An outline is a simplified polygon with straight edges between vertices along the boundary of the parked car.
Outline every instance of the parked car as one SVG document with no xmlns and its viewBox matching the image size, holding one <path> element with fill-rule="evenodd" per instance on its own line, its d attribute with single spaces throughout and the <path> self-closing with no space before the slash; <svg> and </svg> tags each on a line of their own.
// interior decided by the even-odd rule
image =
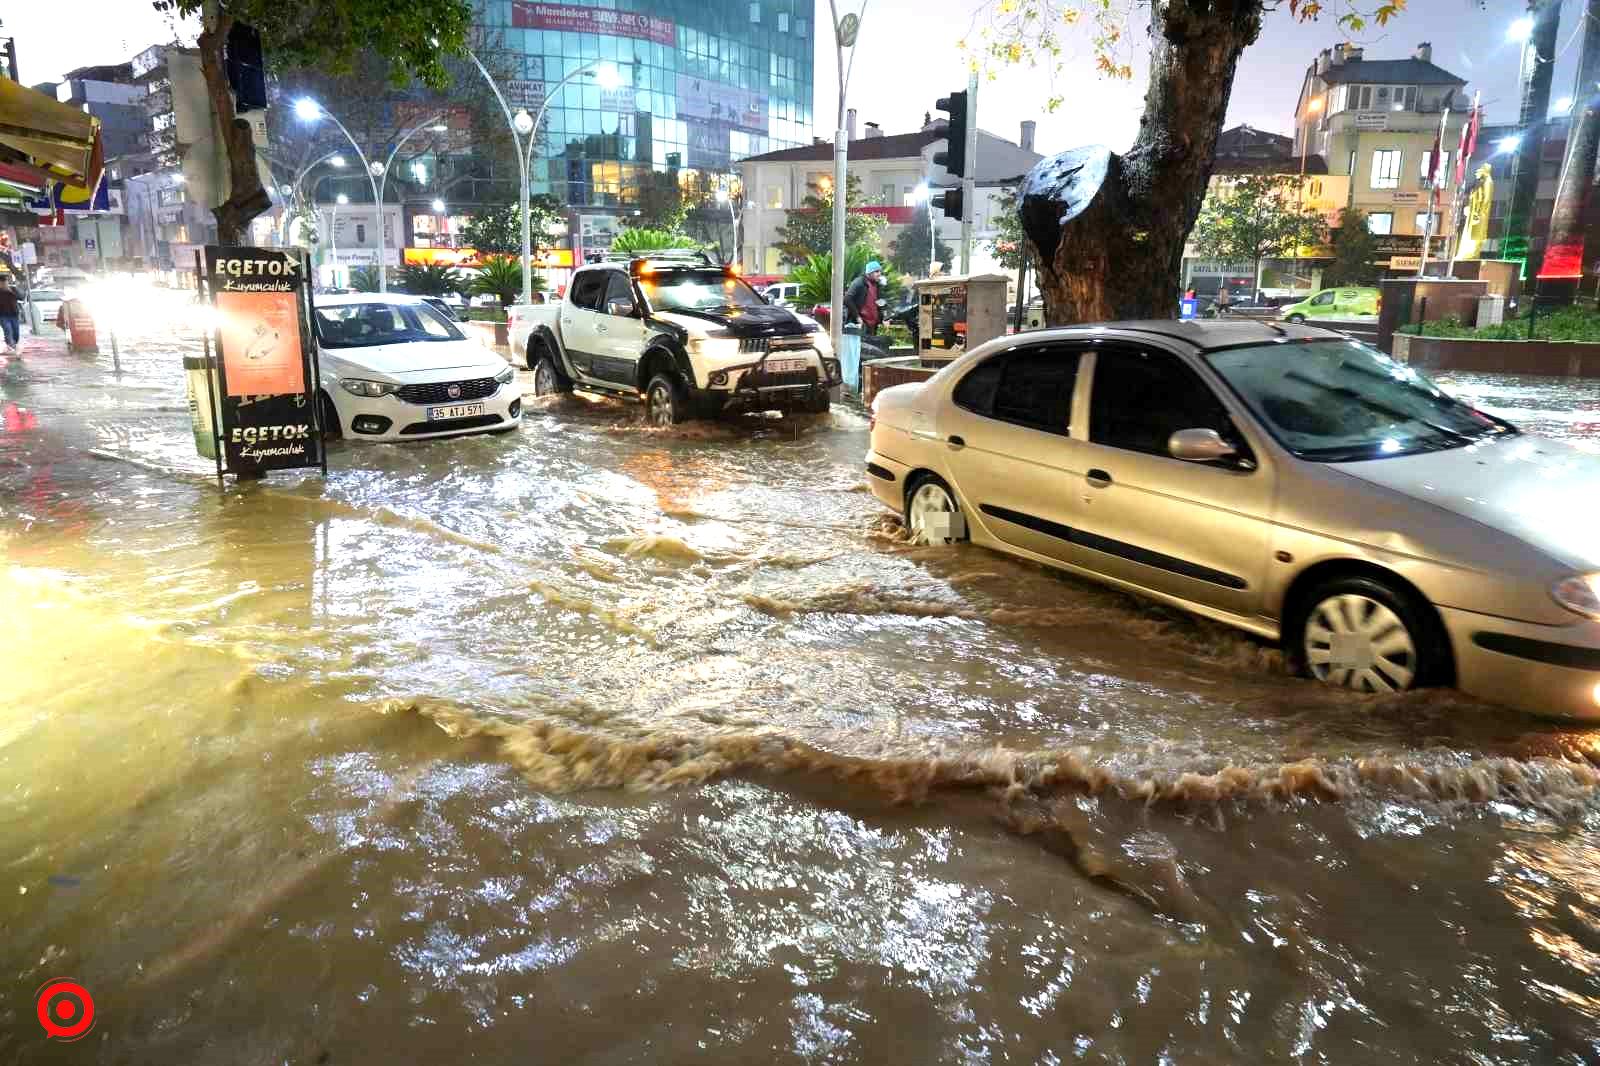
<svg viewBox="0 0 1600 1066">
<path fill-rule="evenodd" d="M 771 284 L 760 290 L 763 297 L 769 302 L 778 306 L 791 307 L 799 301 L 800 284 L 792 282 L 780 282 Z"/>
<path fill-rule="evenodd" d="M 1308 319 L 1326 316 L 1344 317 L 1357 316 L 1374 316 L 1378 314 L 1379 290 L 1375 288 L 1349 287 L 1323 289 L 1305 300 L 1282 307 L 1279 312 L 1280 318 L 1292 322 L 1302 322 Z"/>
<path fill-rule="evenodd" d="M 509 311 L 508 334 L 514 358 L 533 370 L 535 394 L 544 395 L 576 389 L 644 398 L 651 421 L 665 425 L 735 407 L 753 410 L 828 411 L 831 389 L 842 381 L 826 332 L 787 309 L 770 305 L 732 271 L 703 255 L 665 252 L 631 260 L 621 256 L 576 270 L 562 300 L 554 305 L 515 305 Z"/>
<path fill-rule="evenodd" d="M 324 424 L 334 433 L 359 439 L 393 441 L 512 430 L 519 424 L 522 403 L 513 368 L 479 342 L 469 339 L 425 298 L 393 294 L 355 294 L 318 300 L 313 307 L 320 362 L 320 391 Z"/>
<path fill-rule="evenodd" d="M 919 541 L 971 541 L 1066 570 L 1280 641 L 1297 668 L 1324 682 L 1370 692 L 1452 683 L 1469 694 L 1538 713 L 1600 719 L 1600 547 L 1588 501 L 1600 498 L 1600 458 L 1562 443 L 1521 434 L 1514 426 L 1451 398 L 1426 378 L 1370 347 L 1307 326 L 1225 321 L 1124 323 L 1037 331 L 992 341 L 961 357 L 927 382 L 885 389 L 874 399 L 867 481 Z"/>
<path fill-rule="evenodd" d="M 29 295 L 38 312 L 40 322 L 47 324 L 53 324 L 60 306 L 66 297 L 60 290 L 45 288 L 33 288 Z"/>
<path fill-rule="evenodd" d="M 465 302 L 457 296 L 457 302 L 453 303 L 446 297 L 434 296 L 422 296 L 422 300 L 450 321 L 460 321 L 465 320 Z"/>
</svg>

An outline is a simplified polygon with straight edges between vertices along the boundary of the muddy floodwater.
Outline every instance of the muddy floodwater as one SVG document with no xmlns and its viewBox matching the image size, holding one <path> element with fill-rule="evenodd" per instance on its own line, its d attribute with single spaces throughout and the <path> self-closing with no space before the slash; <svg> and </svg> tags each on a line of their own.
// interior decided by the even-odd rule
<svg viewBox="0 0 1600 1066">
<path fill-rule="evenodd" d="M 518 433 L 402 446 L 333 445 L 328 479 L 289 473 L 219 492 L 190 440 L 178 357 L 197 346 L 180 334 L 124 335 L 122 366 L 45 351 L 0 379 L 0 1062 L 195 1063 L 1117 1062 L 1590 1063 L 1600 1058 L 1600 731 L 1525 718 L 1443 691 L 1384 698 L 1330 691 L 1286 676 L 1279 652 L 1248 637 L 975 548 L 910 548 L 863 486 L 864 416 L 741 419 L 667 432 L 645 428 L 636 407 L 577 398 L 533 408 Z M 1446 386 L 1527 428 L 1600 443 L 1600 383 L 1452 375 Z M 35 1017 L 35 989 L 68 976 L 93 993 L 95 1026 L 81 1043 L 48 1042 Z"/>
</svg>

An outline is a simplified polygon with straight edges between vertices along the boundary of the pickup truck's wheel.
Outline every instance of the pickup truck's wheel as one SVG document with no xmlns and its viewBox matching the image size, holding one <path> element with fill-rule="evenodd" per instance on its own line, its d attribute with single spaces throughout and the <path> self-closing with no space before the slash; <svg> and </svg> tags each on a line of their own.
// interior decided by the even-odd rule
<svg viewBox="0 0 1600 1066">
<path fill-rule="evenodd" d="M 647 419 L 654 426 L 669 426 L 683 422 L 691 418 L 691 409 L 688 395 L 677 375 L 669 372 L 659 372 L 652 377 L 647 386 L 645 396 Z"/>
<path fill-rule="evenodd" d="M 572 387 L 570 381 L 565 380 L 556 367 L 553 358 L 548 354 L 543 354 L 536 359 L 532 368 L 533 374 L 533 392 L 536 397 L 542 397 L 572 392 Z"/>
</svg>

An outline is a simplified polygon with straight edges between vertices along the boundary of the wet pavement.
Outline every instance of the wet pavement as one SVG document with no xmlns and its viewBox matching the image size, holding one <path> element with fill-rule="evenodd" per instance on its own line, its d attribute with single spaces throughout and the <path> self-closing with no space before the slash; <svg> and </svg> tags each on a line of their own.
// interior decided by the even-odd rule
<svg viewBox="0 0 1600 1066">
<path fill-rule="evenodd" d="M 533 404 L 519 433 L 397 446 L 333 445 L 328 478 L 290 473 L 220 491 L 190 439 L 179 359 L 192 335 L 126 329 L 122 369 L 42 343 L 0 377 L 0 1062 L 929 1062 L 1600 1062 L 1600 732 L 1521 717 L 1445 691 L 1369 698 L 1290 679 L 1276 650 L 1243 635 L 976 548 L 910 548 L 861 483 L 866 420 L 854 411 L 651 430 L 633 406 L 579 398 Z M 1600 382 L 1452 375 L 1446 386 L 1531 430 L 1600 443 Z M 68 975 L 93 993 L 97 1021 L 83 1043 L 48 1043 L 34 1016 L 34 990 Z"/>
</svg>

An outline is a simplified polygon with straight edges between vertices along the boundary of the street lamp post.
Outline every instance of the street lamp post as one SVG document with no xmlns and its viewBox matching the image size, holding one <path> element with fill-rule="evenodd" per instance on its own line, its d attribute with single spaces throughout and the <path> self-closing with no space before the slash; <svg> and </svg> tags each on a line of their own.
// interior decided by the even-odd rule
<svg viewBox="0 0 1600 1066">
<path fill-rule="evenodd" d="M 337 256 L 337 240 L 336 233 L 338 207 L 349 204 L 349 197 L 343 193 L 339 193 L 336 197 L 335 204 L 332 210 L 329 231 L 331 250 L 331 259 L 332 275 L 335 289 L 341 287 Z"/>
<path fill-rule="evenodd" d="M 735 212 L 733 198 L 726 186 L 717 188 L 715 195 L 716 200 L 727 205 L 730 216 L 730 227 L 732 231 L 731 241 L 730 262 L 737 261 L 739 254 L 739 224 Z"/>
<path fill-rule="evenodd" d="M 602 88 L 615 88 L 619 81 L 615 68 L 597 59 L 584 64 L 563 78 L 547 92 L 536 116 L 530 116 L 524 108 L 513 114 L 497 83 L 470 48 L 467 53 L 492 90 L 511 131 L 519 165 L 521 222 L 522 305 L 531 303 L 531 262 L 530 181 L 531 157 L 538 129 L 550 101 L 571 81 L 598 68 L 599 82 Z"/>
<path fill-rule="evenodd" d="M 348 130 L 334 115 L 311 98 L 302 98 L 294 104 L 295 113 L 302 121 L 314 122 L 323 117 L 329 118 L 346 138 L 356 153 L 367 173 L 377 214 L 376 225 L 378 244 L 378 276 L 380 293 L 387 293 L 386 244 L 382 214 L 383 206 L 383 193 L 389 168 L 400 149 L 414 134 L 424 129 L 440 132 L 444 128 L 436 124 L 444 117 L 442 112 L 410 129 L 397 141 L 384 162 L 370 161 Z"/>
<path fill-rule="evenodd" d="M 1314 117 L 1322 111 L 1324 104 L 1324 98 L 1319 96 L 1308 101 L 1305 108 L 1306 114 L 1301 133 L 1302 149 L 1301 154 L 1298 199 L 1298 208 L 1303 217 L 1304 212 L 1306 164 Z M 1300 264 L 1300 243 L 1297 238 L 1295 248 L 1294 266 L 1296 287 L 1298 287 Z M 1256 297 L 1260 297 L 1260 285 L 1258 277 Z"/>
</svg>

